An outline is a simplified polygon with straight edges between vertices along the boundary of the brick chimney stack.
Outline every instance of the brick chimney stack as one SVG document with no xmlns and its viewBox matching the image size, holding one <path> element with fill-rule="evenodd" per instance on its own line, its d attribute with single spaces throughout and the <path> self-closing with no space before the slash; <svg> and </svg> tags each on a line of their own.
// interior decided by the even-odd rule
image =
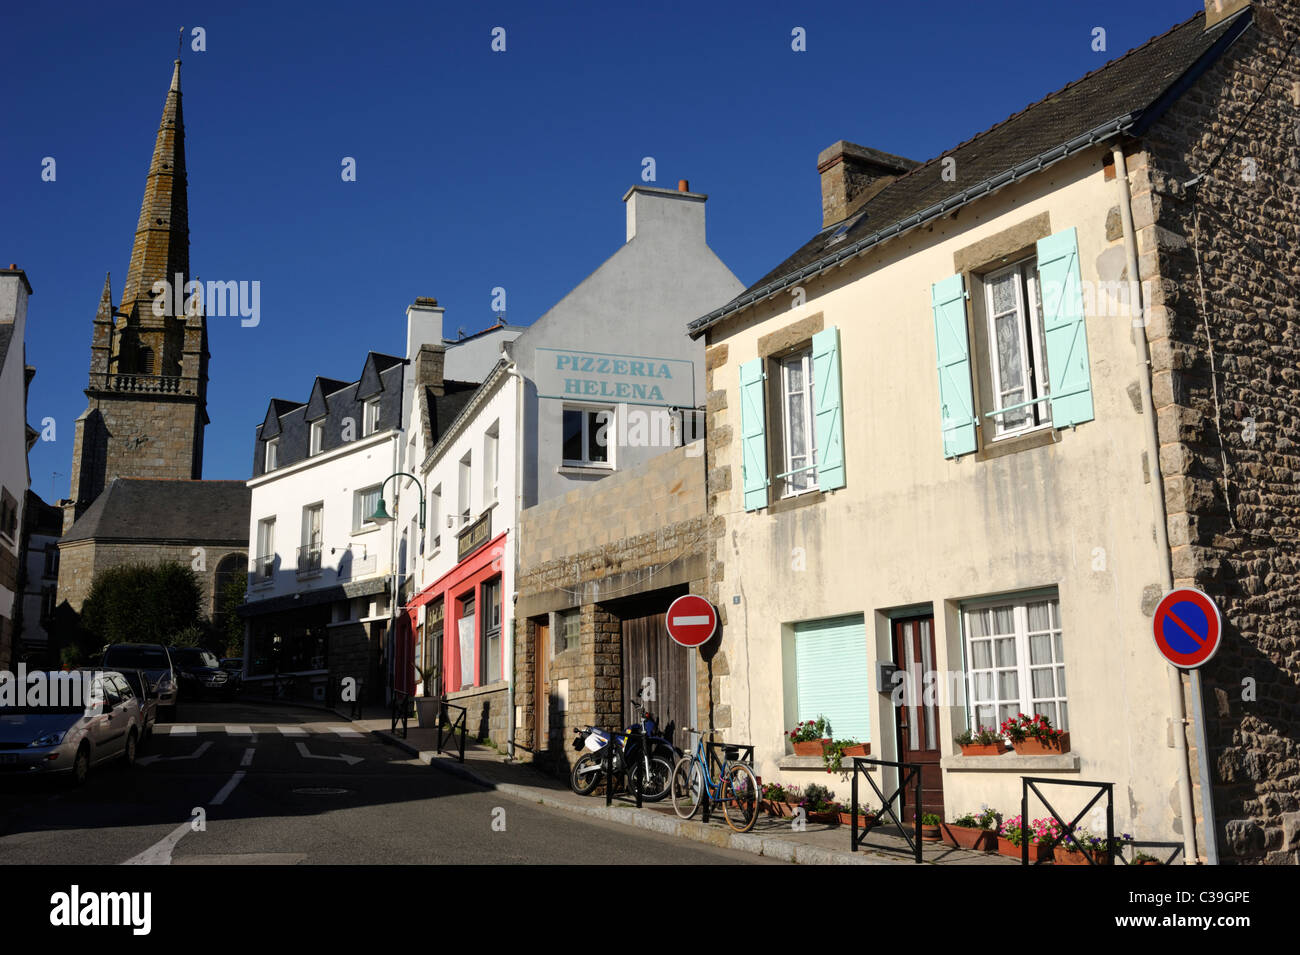
<svg viewBox="0 0 1300 955">
<path fill-rule="evenodd" d="M 434 344 L 426 343 L 421 345 L 415 359 L 415 369 L 414 380 L 417 388 L 430 387 L 436 396 L 444 395 L 444 373 L 445 347 L 440 343 Z"/>
<path fill-rule="evenodd" d="M 900 176 L 918 166 L 918 162 L 841 140 L 821 152 L 818 158 L 818 168 L 821 178 L 823 227 L 839 222 L 853 214 L 873 196 Z"/>
</svg>

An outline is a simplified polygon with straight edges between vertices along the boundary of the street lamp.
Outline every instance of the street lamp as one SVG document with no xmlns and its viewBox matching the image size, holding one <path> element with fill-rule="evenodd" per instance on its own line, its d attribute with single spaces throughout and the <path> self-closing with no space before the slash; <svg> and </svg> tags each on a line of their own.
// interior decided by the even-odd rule
<svg viewBox="0 0 1300 955">
<path fill-rule="evenodd" d="M 396 535 L 394 534 L 393 543 L 390 600 L 391 617 L 390 630 L 391 637 L 390 648 L 390 699 L 395 699 L 396 665 L 396 644 L 399 594 L 398 590 L 396 552 Z M 390 523 L 395 518 L 387 512 L 383 498 L 383 489 L 387 482 L 396 478 L 406 477 L 414 482 L 419 492 L 418 526 L 422 532 L 425 527 L 425 501 L 422 484 L 415 476 L 406 472 L 396 472 L 382 482 L 379 489 L 379 497 L 374 513 L 369 516 L 369 520 L 380 526 Z M 416 544 L 412 540 L 411 547 Z"/>
</svg>

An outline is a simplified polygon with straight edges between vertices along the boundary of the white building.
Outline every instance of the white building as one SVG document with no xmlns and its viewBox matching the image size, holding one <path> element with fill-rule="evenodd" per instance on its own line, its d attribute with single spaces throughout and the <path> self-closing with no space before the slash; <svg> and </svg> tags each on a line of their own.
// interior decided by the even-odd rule
<svg viewBox="0 0 1300 955">
<path fill-rule="evenodd" d="M 15 266 L 0 270 L 0 669 L 12 669 L 16 634 L 15 617 L 18 611 L 18 587 L 21 541 L 26 494 L 30 483 L 27 454 L 37 436 L 26 423 L 26 398 L 30 375 L 25 360 L 25 324 L 28 298 L 33 292 L 24 272 Z"/>
</svg>

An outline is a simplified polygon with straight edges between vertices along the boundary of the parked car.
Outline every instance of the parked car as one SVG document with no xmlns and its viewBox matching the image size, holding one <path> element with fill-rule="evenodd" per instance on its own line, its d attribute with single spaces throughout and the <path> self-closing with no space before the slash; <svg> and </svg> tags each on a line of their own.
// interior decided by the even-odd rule
<svg viewBox="0 0 1300 955">
<path fill-rule="evenodd" d="M 174 722 L 179 698 L 179 685 L 173 661 L 167 648 L 158 644 L 123 644 L 111 645 L 105 648 L 103 664 L 105 668 L 117 671 L 141 670 L 148 674 L 151 684 L 151 691 L 157 698 L 157 715 Z"/>
<path fill-rule="evenodd" d="M 221 668 L 227 672 L 230 680 L 233 684 L 231 693 L 238 692 L 242 687 L 243 658 L 225 658 L 220 661 Z"/>
<path fill-rule="evenodd" d="M 222 669 L 215 655 L 209 651 L 194 647 L 170 647 L 169 651 L 176 669 L 183 694 L 189 697 L 197 697 L 206 694 L 228 697 L 233 694 L 234 685 L 226 671 Z"/>
<path fill-rule="evenodd" d="M 120 758 L 128 769 L 135 764 L 137 749 L 144 732 L 142 710 L 128 680 L 120 672 L 100 671 L 97 694 L 59 705 L 0 706 L 0 772 L 34 776 L 63 775 L 73 786 L 84 783 L 92 767 Z M 48 680 L 69 676 L 52 671 L 46 674 Z"/>
<path fill-rule="evenodd" d="M 119 670 L 130 685 L 141 707 L 143 728 L 140 741 L 150 738 L 157 721 L 158 697 L 152 690 L 151 682 L 147 672 L 142 670 Z"/>
</svg>

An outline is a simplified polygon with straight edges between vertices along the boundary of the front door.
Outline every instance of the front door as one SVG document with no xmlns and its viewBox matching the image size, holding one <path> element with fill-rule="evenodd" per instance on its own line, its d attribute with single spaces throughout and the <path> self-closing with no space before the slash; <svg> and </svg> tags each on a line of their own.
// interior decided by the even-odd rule
<svg viewBox="0 0 1300 955">
<path fill-rule="evenodd" d="M 934 672 L 935 650 L 933 616 L 893 621 L 894 663 L 904 672 L 902 701 L 896 708 L 899 759 L 904 763 L 921 764 L 921 813 L 944 814 L 942 772 L 940 768 L 939 721 L 937 690 L 942 684 L 933 676 L 927 681 L 925 674 Z M 914 780 L 903 794 L 907 820 L 914 818 Z"/>
<path fill-rule="evenodd" d="M 534 695 L 534 727 L 533 746 L 534 752 L 539 754 L 549 749 L 549 712 L 550 708 L 549 677 L 550 636 L 548 623 L 539 623 L 535 625 L 534 661 L 535 678 Z"/>
<path fill-rule="evenodd" d="M 698 651 L 678 645 L 668 636 L 665 618 L 668 600 L 638 604 L 633 611 L 636 615 L 622 619 L 623 679 L 623 717 L 625 726 L 640 721 L 640 710 L 632 700 L 643 701 L 645 708 L 657 717 L 660 732 L 665 734 L 670 723 L 674 724 L 677 745 L 683 745 L 684 735 L 677 731 L 691 725 L 692 656 Z M 643 613 L 652 607 L 654 612 Z"/>
</svg>

